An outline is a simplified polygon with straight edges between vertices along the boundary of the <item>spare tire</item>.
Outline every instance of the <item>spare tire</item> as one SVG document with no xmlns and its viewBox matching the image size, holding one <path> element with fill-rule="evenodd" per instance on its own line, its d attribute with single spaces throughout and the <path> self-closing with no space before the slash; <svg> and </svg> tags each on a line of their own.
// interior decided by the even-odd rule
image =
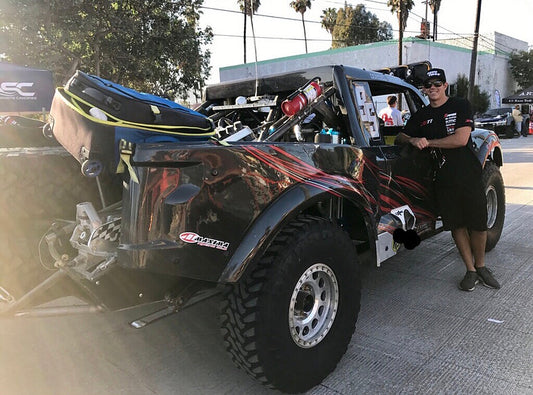
<svg viewBox="0 0 533 395">
<path fill-rule="evenodd" d="M 3 184 L 0 190 L 0 205 L 3 209 L 0 213 L 0 269 L 1 285 L 15 296 L 24 293 L 51 273 L 41 265 L 39 254 L 39 242 L 54 220 L 59 219 L 75 220 L 76 204 L 83 201 L 91 201 L 97 209 L 102 207 L 96 180 L 82 176 L 79 164 L 63 147 L 30 147 L 28 148 L 0 148 L 0 178 Z M 107 205 L 120 199 L 120 186 L 103 179 Z M 45 262 L 45 266 L 51 266 L 51 262 Z"/>
</svg>

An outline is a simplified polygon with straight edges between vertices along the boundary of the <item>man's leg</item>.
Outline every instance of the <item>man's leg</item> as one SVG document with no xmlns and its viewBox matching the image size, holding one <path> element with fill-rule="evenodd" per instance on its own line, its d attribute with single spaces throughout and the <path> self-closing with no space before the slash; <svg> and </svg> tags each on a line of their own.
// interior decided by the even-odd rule
<svg viewBox="0 0 533 395">
<path fill-rule="evenodd" d="M 473 291 L 476 285 L 479 281 L 479 277 L 474 265 L 473 254 L 470 236 L 466 228 L 460 228 L 452 230 L 452 234 L 463 261 L 467 269 L 466 273 L 459 285 L 459 288 L 464 291 Z"/>
<path fill-rule="evenodd" d="M 480 278 L 485 286 L 491 288 L 500 289 L 500 284 L 494 277 L 491 271 L 485 267 L 484 257 L 485 259 L 485 248 L 487 235 L 487 231 L 470 231 L 470 238 L 471 246 L 474 258 L 474 266 L 479 278 Z"/>
<path fill-rule="evenodd" d="M 476 268 L 483 267 L 485 264 L 484 260 L 485 256 L 485 250 L 487 235 L 487 231 L 478 231 L 470 230 L 470 242 L 473 255 L 474 259 L 474 265 Z"/>
<path fill-rule="evenodd" d="M 471 244 L 471 240 L 467 228 L 458 228 L 451 231 L 456 245 L 458 249 L 464 263 L 467 269 L 467 271 L 471 271 L 475 272 L 476 270 L 474 266 L 473 256 L 473 252 Z"/>
</svg>

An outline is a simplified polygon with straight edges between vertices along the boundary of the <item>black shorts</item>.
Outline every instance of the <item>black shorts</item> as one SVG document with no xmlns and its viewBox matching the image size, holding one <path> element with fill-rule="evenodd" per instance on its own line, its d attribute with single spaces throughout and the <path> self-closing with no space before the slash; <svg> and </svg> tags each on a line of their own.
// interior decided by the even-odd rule
<svg viewBox="0 0 533 395">
<path fill-rule="evenodd" d="M 459 228 L 466 228 L 470 230 L 483 231 L 487 231 L 487 204 L 485 192 L 481 182 L 477 180 L 469 185 L 457 186 L 436 186 L 436 192 L 438 211 L 442 218 L 445 230 L 453 230 Z"/>
</svg>

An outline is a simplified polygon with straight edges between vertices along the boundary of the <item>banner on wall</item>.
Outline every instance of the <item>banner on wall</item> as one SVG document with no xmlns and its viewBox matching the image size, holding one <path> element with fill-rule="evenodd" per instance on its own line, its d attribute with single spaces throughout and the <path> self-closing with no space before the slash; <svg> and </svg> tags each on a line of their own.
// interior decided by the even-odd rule
<svg viewBox="0 0 533 395">
<path fill-rule="evenodd" d="M 0 63 L 0 113 L 6 114 L 13 113 L 48 112 L 50 109 L 55 87 L 54 86 L 52 73 L 47 70 L 32 69 L 7 63 Z"/>
</svg>

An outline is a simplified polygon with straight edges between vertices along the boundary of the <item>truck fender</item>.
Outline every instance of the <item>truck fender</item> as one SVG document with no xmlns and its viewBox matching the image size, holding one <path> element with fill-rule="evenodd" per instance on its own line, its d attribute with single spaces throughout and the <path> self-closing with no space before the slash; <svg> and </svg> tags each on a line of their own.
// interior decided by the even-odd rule
<svg viewBox="0 0 533 395">
<path fill-rule="evenodd" d="M 499 141 L 497 135 L 493 132 L 481 129 L 475 129 L 471 134 L 474 145 L 474 152 L 480 162 L 484 166 L 487 160 L 491 159 L 498 166 L 503 166 L 503 158 Z"/>
<path fill-rule="evenodd" d="M 250 267 L 255 258 L 261 256 L 280 229 L 281 229 L 299 214 L 316 203 L 341 194 L 332 189 L 327 190 L 319 186 L 307 184 L 298 184 L 285 192 L 272 204 L 262 212 L 250 227 L 217 281 L 221 283 L 233 283 L 238 281 L 246 270 Z M 372 211 L 371 207 L 357 194 L 348 197 L 345 190 L 343 195 L 368 215 Z"/>
</svg>

